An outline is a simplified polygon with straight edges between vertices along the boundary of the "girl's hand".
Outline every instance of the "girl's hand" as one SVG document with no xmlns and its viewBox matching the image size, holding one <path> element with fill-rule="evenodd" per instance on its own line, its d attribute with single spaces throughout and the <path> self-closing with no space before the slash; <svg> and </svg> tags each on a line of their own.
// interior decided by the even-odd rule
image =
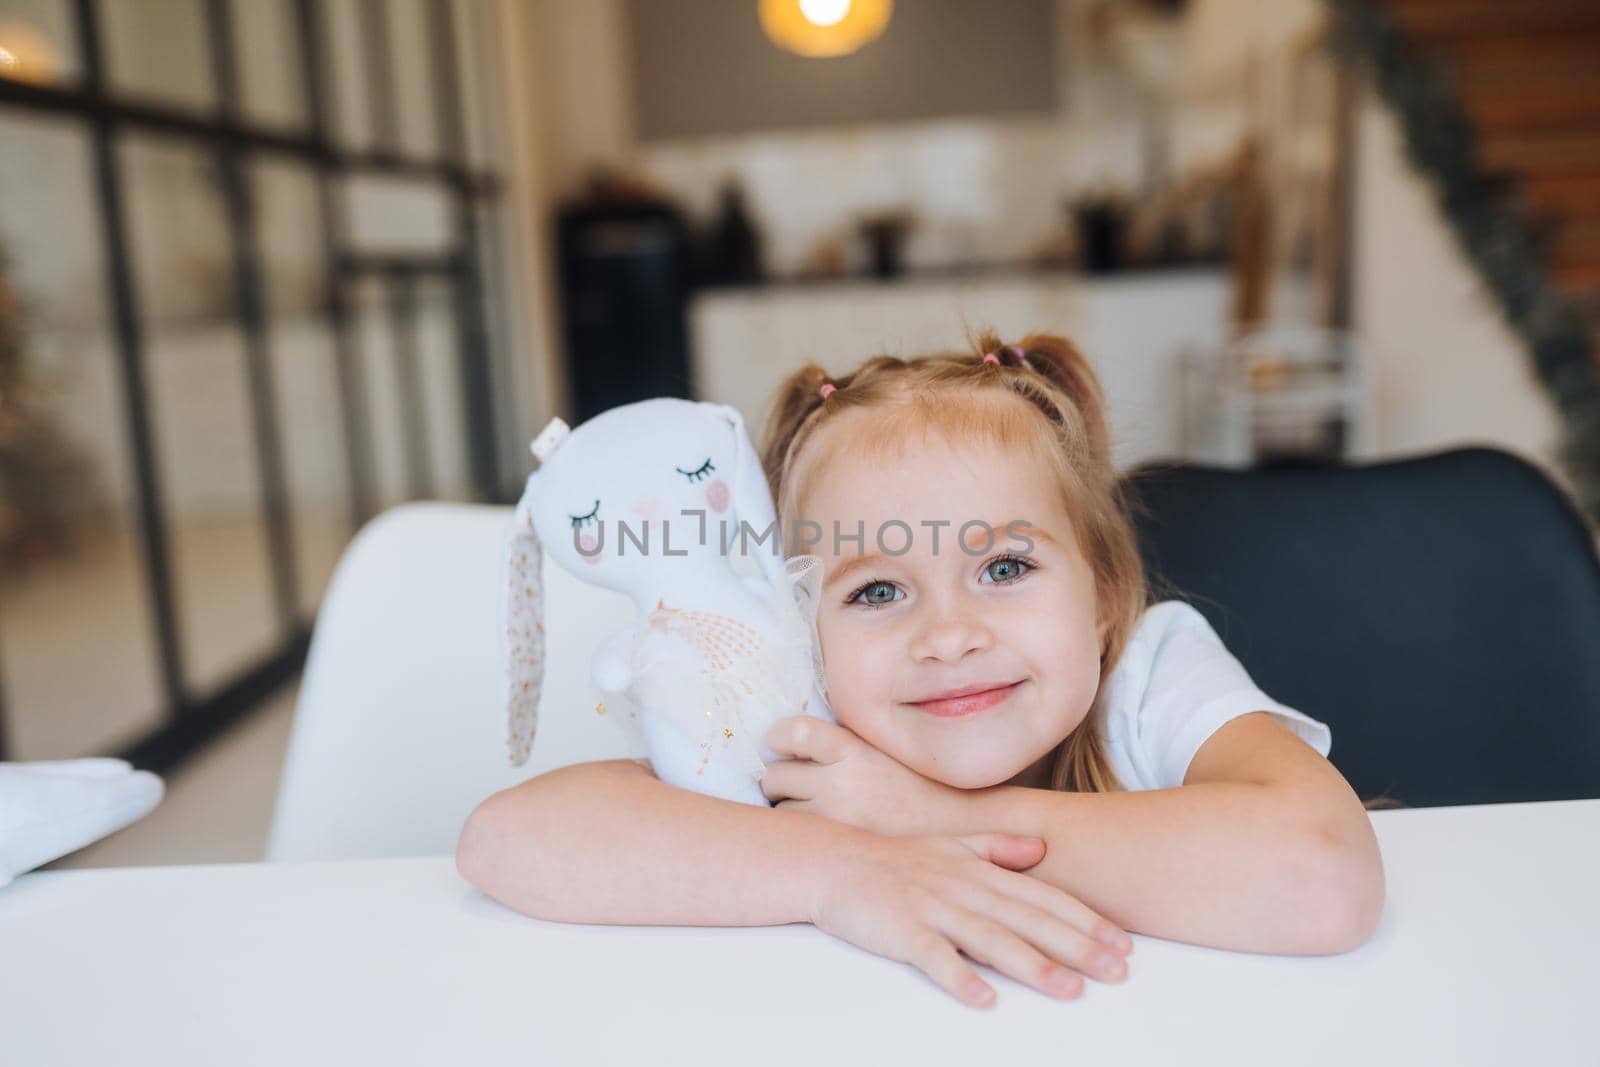
<svg viewBox="0 0 1600 1067">
<path fill-rule="evenodd" d="M 770 729 L 765 742 L 774 752 L 791 758 L 769 764 L 760 784 L 766 797 L 782 806 L 809 811 L 883 836 L 903 836 L 935 832 L 954 821 L 945 814 L 962 802 L 961 790 L 927 779 L 877 749 L 845 727 L 803 714 L 779 719 Z"/>
<path fill-rule="evenodd" d="M 1127 934 L 1063 891 L 1017 871 L 1040 862 L 1045 848 L 1041 839 L 1005 834 L 977 834 L 961 837 L 866 837 L 865 844 L 844 856 L 812 906 L 811 920 L 818 928 L 876 954 L 914 965 L 962 1002 L 980 1008 L 992 1006 L 996 994 L 960 953 L 1053 997 L 1072 1000 L 1083 992 L 1085 975 L 1115 983 L 1127 976 L 1126 954 L 1133 946 Z"/>
</svg>

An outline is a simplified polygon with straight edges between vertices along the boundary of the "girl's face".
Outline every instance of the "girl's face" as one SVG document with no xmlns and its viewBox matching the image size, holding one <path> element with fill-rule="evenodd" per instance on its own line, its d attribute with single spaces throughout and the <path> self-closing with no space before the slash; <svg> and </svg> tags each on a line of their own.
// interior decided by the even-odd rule
<svg viewBox="0 0 1600 1067">
<path fill-rule="evenodd" d="M 815 475 L 799 517 L 819 523 L 823 536 L 812 550 L 824 559 L 824 584 L 817 618 L 832 708 L 841 723 L 885 753 L 928 778 L 961 788 L 978 788 L 1016 780 L 1037 784 L 1038 765 L 1086 716 L 1097 692 L 1104 627 L 1099 621 L 1094 576 L 1079 549 L 1055 479 L 1043 462 L 990 443 L 952 443 L 931 429 L 926 444 L 888 461 L 838 448 Z"/>
</svg>

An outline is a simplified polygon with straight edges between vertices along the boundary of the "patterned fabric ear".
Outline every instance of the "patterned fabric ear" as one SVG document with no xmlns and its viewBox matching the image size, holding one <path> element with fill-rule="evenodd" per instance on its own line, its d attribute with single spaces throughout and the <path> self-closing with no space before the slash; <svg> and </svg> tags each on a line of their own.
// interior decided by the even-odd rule
<svg viewBox="0 0 1600 1067">
<path fill-rule="evenodd" d="M 509 758 L 513 766 L 521 766 L 527 761 L 535 735 L 544 664 L 543 589 L 542 584 L 542 549 L 532 514 L 533 480 L 536 475 L 531 475 L 518 504 L 505 543 L 505 584 L 502 591 L 502 613 L 505 650 Z"/>
</svg>

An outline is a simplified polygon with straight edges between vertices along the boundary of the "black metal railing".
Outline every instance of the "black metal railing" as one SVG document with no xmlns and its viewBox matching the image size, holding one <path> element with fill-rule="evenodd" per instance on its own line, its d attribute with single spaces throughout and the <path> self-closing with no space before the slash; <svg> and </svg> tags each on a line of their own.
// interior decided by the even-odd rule
<svg viewBox="0 0 1600 1067">
<path fill-rule="evenodd" d="M 88 134 L 134 492 L 142 565 L 159 657 L 164 714 L 160 726 L 121 745 L 119 754 L 150 770 L 168 771 L 298 673 L 306 653 L 311 622 L 299 610 L 293 498 L 288 484 L 270 352 L 272 329 L 250 162 L 272 156 L 306 167 L 316 177 L 324 282 L 318 309 L 333 338 L 334 379 L 338 389 L 350 510 L 356 527 L 374 514 L 378 499 L 369 409 L 351 297 L 354 286 L 375 280 L 387 290 L 386 305 L 399 368 L 408 492 L 420 498 L 434 489 L 427 467 L 419 360 L 418 285 L 424 280 L 441 280 L 451 288 L 470 491 L 477 499 L 496 500 L 500 494 L 479 209 L 499 197 L 498 176 L 467 164 L 455 18 L 449 0 L 425 0 L 433 78 L 437 154 L 423 159 L 400 148 L 389 6 L 382 0 L 363 0 L 360 12 L 375 143 L 362 151 L 341 146 L 335 134 L 327 10 L 315 0 L 293 0 L 293 14 L 306 121 L 298 131 L 252 123 L 241 104 L 234 5 L 227 0 L 205 0 L 201 10 L 217 104 L 214 112 L 197 112 L 121 95 L 108 82 L 98 0 L 74 0 L 72 16 L 81 56 L 81 76 L 75 84 L 41 85 L 0 78 L 0 109 L 77 120 Z M 147 346 L 130 247 L 128 195 L 118 144 L 127 134 L 153 134 L 183 142 L 215 160 L 228 238 L 233 317 L 244 339 L 249 429 L 259 481 L 279 641 L 274 648 L 202 698 L 187 685 L 173 567 L 170 511 L 154 443 Z M 430 182 L 450 198 L 452 246 L 434 255 L 369 255 L 350 249 L 341 181 L 361 174 Z M 0 677 L 0 759 L 6 758 L 4 679 Z"/>
</svg>

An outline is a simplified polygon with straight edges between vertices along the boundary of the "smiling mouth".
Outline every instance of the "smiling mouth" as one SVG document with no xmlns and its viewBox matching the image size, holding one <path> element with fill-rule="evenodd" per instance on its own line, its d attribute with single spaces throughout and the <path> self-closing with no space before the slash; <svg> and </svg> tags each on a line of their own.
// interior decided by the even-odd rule
<svg viewBox="0 0 1600 1067">
<path fill-rule="evenodd" d="M 909 702 L 909 706 L 939 717 L 957 717 L 974 714 L 988 709 L 1006 700 L 1024 683 L 1025 679 L 1011 684 L 950 697 L 917 702 Z"/>
</svg>

